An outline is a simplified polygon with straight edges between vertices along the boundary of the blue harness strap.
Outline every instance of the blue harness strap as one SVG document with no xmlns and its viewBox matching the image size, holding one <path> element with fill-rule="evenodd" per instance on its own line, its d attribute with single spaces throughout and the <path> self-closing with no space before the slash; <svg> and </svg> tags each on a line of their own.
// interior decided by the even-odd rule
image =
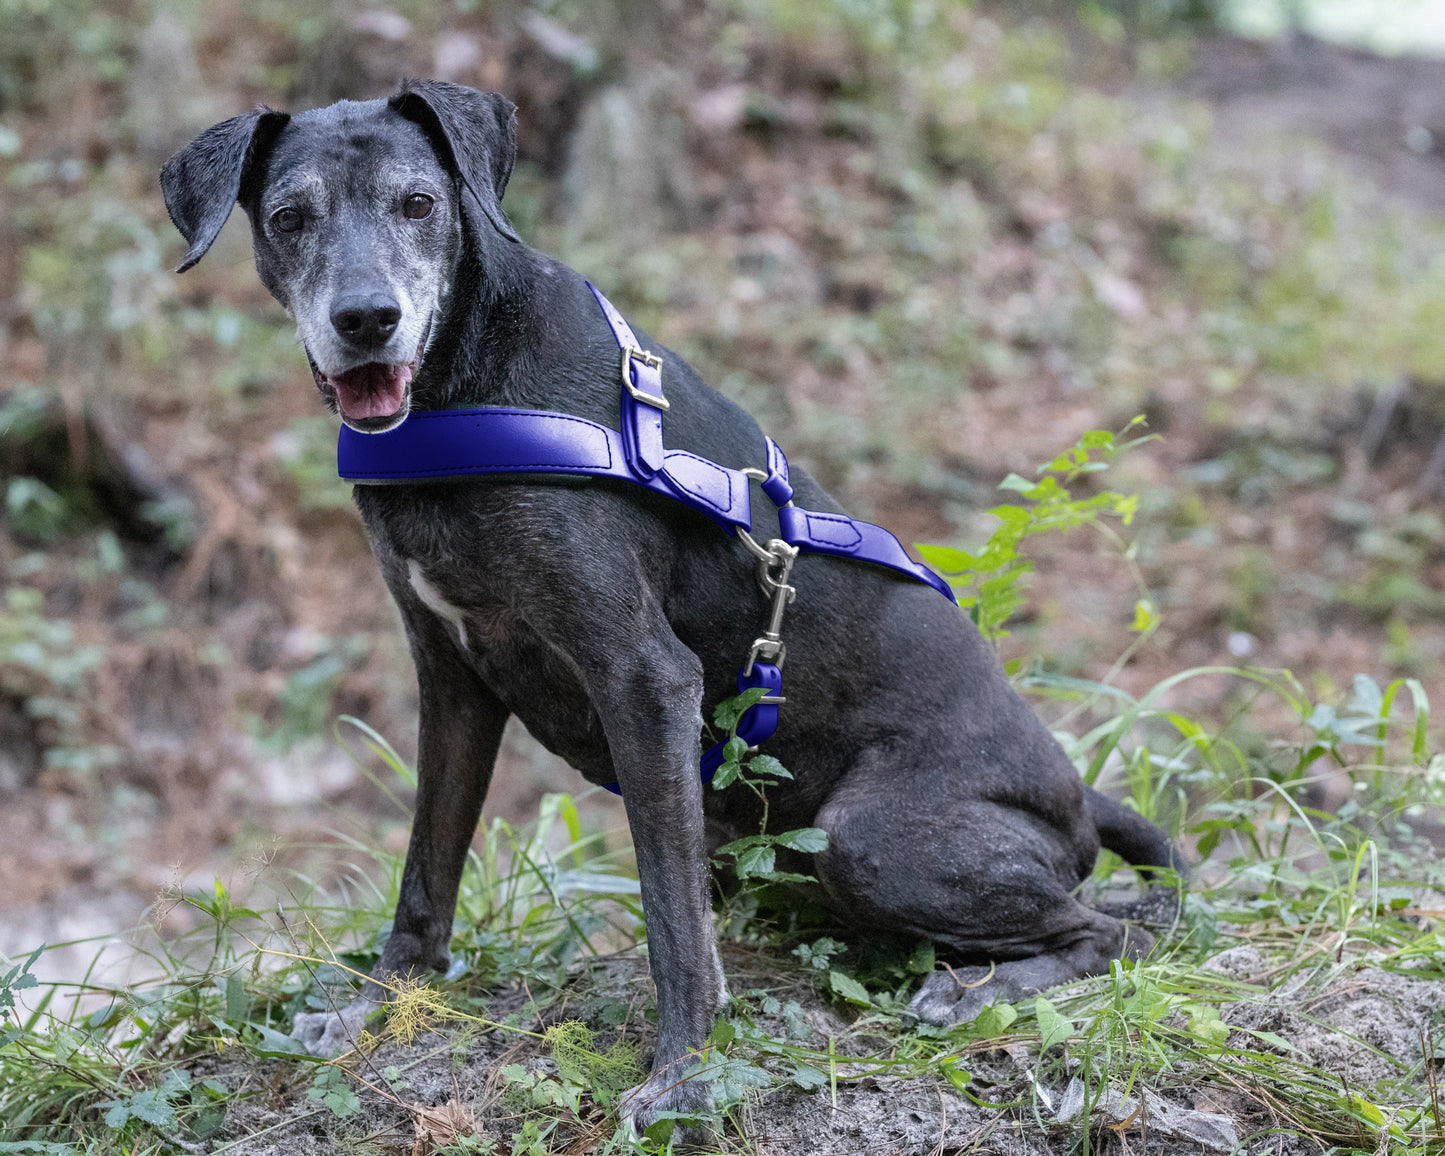
<svg viewBox="0 0 1445 1156">
<path fill-rule="evenodd" d="M 415 481 L 470 475 L 548 473 L 609 477 L 640 485 L 697 509 L 730 531 L 751 526 L 749 482 L 743 474 L 684 451 L 668 451 L 663 470 L 643 477 L 630 466 L 622 434 L 596 422 L 556 412 L 488 407 L 482 408 L 414 412 L 400 425 L 385 433 L 365 434 L 343 425 L 338 442 L 338 473 L 342 479 L 358 484 Z"/>
<path fill-rule="evenodd" d="M 363 434 L 343 424 L 338 441 L 338 474 L 354 484 L 416 482 L 457 476 L 554 473 L 619 479 L 665 495 L 711 518 L 730 534 L 751 529 L 750 489 L 747 474 L 685 451 L 665 449 L 661 415 L 671 407 L 663 392 L 660 357 L 641 349 L 631 327 L 611 303 L 588 282 L 621 350 L 621 430 L 559 412 L 493 407 L 413 412 L 399 425 L 383 433 Z M 849 558 L 881 566 L 926 584 L 956 603 L 952 590 L 940 576 L 912 561 L 896 538 L 884 528 L 841 514 L 794 507 L 787 459 L 773 439 L 765 436 L 767 467 L 761 489 L 778 508 L 781 538 L 799 551 Z M 738 678 L 738 692 L 762 686 L 771 700 L 751 707 L 740 719 L 735 733 L 754 748 L 776 731 L 781 675 L 777 665 L 753 661 Z M 706 784 L 723 762 L 724 742 L 702 755 L 701 778 Z M 604 786 L 619 795 L 617 783 Z"/>
</svg>

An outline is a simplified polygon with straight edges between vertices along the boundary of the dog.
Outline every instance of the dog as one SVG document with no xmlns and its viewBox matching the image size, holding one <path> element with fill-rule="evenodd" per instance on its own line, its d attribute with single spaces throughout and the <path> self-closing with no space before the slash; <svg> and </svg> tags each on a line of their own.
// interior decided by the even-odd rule
<svg viewBox="0 0 1445 1156">
<path fill-rule="evenodd" d="M 354 492 L 375 556 L 404 622 L 421 694 L 415 816 L 392 932 L 361 996 L 340 1011 L 298 1015 L 294 1031 L 314 1054 L 331 1054 L 355 1037 L 366 1014 L 386 1000 L 381 982 L 446 968 L 459 880 L 509 715 L 594 784 L 620 781 L 636 854 L 658 1007 L 652 1074 L 624 1101 L 623 1118 L 643 1130 L 664 1111 L 706 1117 L 712 1104 L 705 1078 L 683 1078 L 728 1000 L 711 921 L 708 848 L 759 830 L 760 804 L 750 791 L 704 791 L 697 773 L 703 706 L 722 700 L 769 607 L 743 544 L 691 509 L 649 490 L 608 481 L 522 477 L 358 486 Z M 1040 991 L 1148 953 L 1152 934 L 1074 897 L 1103 845 L 1154 877 L 1184 868 L 1168 838 L 1136 813 L 1087 787 L 1062 749 L 1016 692 L 972 622 L 933 589 L 855 560 L 808 555 L 792 571 L 797 597 L 788 622 L 789 705 L 768 748 L 794 776 L 769 790 L 771 828 L 822 827 L 828 843 L 807 865 L 841 921 L 860 934 L 895 933 L 933 940 L 969 966 L 927 976 L 911 1008 L 930 1023 L 966 1021 L 988 1002 Z M 294 319 L 321 397 L 346 425 L 368 434 L 395 428 L 413 411 L 492 406 L 559 411 L 618 428 L 618 344 L 581 276 L 520 241 L 500 206 L 515 157 L 515 107 L 502 97 L 443 82 L 409 80 L 389 99 L 339 103 L 293 116 L 264 107 L 213 126 L 167 161 L 160 177 L 168 211 L 188 245 L 179 273 L 203 257 L 237 202 L 250 217 L 258 276 Z M 705 384 L 684 360 L 643 334 L 640 342 L 663 357 L 668 443 L 738 470 L 767 463 L 764 436 L 751 416 Z M 791 474 L 800 505 L 840 513 L 842 508 L 802 469 Z M 754 501 L 756 535 L 778 535 L 776 512 Z"/>
</svg>

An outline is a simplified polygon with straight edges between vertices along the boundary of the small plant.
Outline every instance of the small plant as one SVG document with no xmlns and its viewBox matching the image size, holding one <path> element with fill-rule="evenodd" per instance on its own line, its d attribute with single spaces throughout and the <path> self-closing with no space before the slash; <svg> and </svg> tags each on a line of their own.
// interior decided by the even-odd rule
<svg viewBox="0 0 1445 1156">
<path fill-rule="evenodd" d="M 1075 498 L 1071 489 L 1080 478 L 1105 471 L 1120 454 L 1154 439 L 1154 435 L 1125 438 L 1143 424 L 1143 417 L 1135 417 L 1117 434 L 1095 429 L 1083 435 L 1077 443 L 1040 468 L 1041 481 L 1033 482 L 1010 473 L 998 488 L 1018 494 L 1022 504 L 997 506 L 988 511 L 1000 523 L 977 555 L 952 547 L 921 544 L 916 547 L 925 560 L 949 580 L 961 608 L 968 612 L 985 637 L 995 642 L 1009 635 L 1005 625 L 1023 603 L 1018 581 L 1033 569 L 1033 563 L 1019 551 L 1024 539 L 1040 534 L 1086 526 L 1100 532 L 1132 566 L 1132 554 L 1127 544 L 1102 518 L 1109 515 L 1129 526 L 1138 508 L 1139 497 L 1105 490 L 1087 498 Z M 1142 577 L 1134 570 L 1141 592 L 1132 629 L 1146 636 L 1158 625 L 1158 614 L 1143 591 Z"/>
<path fill-rule="evenodd" d="M 761 754 L 749 756 L 749 747 L 735 734 L 743 715 L 765 695 L 765 689 L 755 687 L 721 703 L 714 710 L 714 722 L 730 734 L 724 750 L 725 758 L 712 780 L 712 788 L 721 791 L 737 783 L 754 794 L 762 805 L 758 834 L 737 839 L 717 849 L 714 855 L 732 858 L 732 871 L 740 882 L 776 883 L 817 882 L 811 875 L 776 870 L 776 857 L 778 848 L 814 855 L 827 849 L 827 833 L 818 827 L 801 828 L 774 834 L 767 832 L 768 808 L 767 787 L 793 777 L 775 757 Z"/>
</svg>

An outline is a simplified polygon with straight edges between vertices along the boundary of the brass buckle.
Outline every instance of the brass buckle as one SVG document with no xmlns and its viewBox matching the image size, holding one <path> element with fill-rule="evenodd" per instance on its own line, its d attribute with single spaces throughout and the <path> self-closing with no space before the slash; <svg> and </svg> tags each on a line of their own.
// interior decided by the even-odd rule
<svg viewBox="0 0 1445 1156">
<path fill-rule="evenodd" d="M 634 399 L 664 411 L 670 409 L 670 403 L 660 394 L 654 395 L 638 389 L 632 384 L 631 373 L 632 362 L 636 360 L 649 367 L 660 370 L 662 366 L 662 359 L 657 355 L 626 345 L 622 350 L 621 373 L 623 385 Z"/>
</svg>

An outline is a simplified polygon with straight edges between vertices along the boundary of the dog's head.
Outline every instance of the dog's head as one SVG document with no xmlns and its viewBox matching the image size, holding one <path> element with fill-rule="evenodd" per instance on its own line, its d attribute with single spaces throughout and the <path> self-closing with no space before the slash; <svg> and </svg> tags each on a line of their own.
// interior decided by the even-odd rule
<svg viewBox="0 0 1445 1156">
<path fill-rule="evenodd" d="M 294 318 L 317 385 L 347 424 L 366 433 L 398 426 L 408 413 L 412 387 L 453 280 L 466 236 L 479 246 L 518 241 L 499 205 L 515 159 L 515 107 L 502 97 L 443 82 L 413 80 L 388 100 L 341 103 L 292 116 L 263 107 L 211 127 L 166 162 L 160 178 L 169 214 L 189 245 L 178 273 L 190 268 L 206 253 L 238 201 L 250 217 L 258 272 L 264 284 Z"/>
</svg>

